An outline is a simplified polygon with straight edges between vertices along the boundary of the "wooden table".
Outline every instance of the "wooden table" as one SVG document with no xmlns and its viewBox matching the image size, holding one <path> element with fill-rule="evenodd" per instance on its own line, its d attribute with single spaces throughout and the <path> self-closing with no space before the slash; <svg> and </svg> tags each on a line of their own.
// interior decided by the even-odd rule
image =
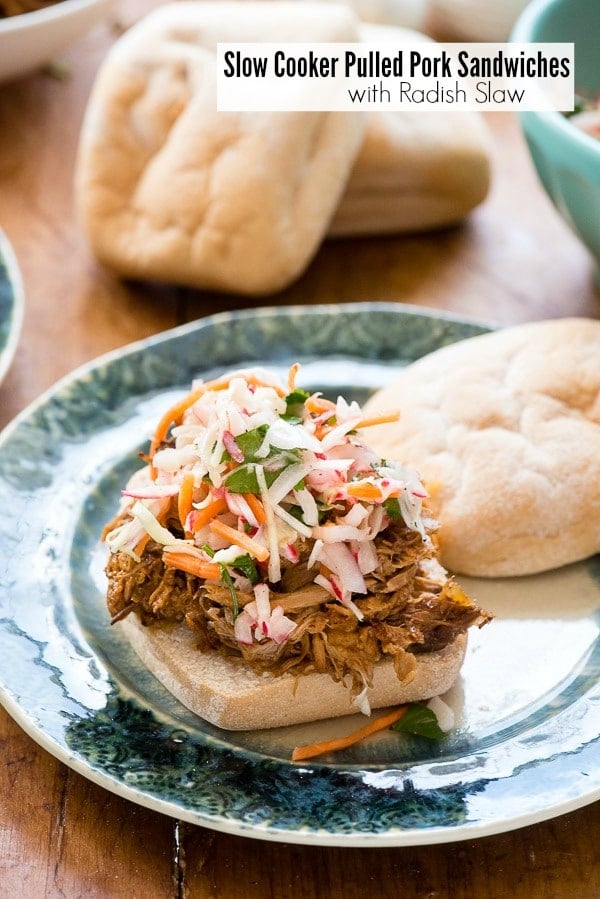
<svg viewBox="0 0 600 899">
<path fill-rule="evenodd" d="M 427 306 L 507 324 L 565 315 L 600 316 L 600 298 L 593 286 L 591 258 L 563 224 L 538 185 L 513 116 L 498 113 L 489 117 L 494 139 L 494 185 L 489 198 L 462 227 L 431 235 L 330 242 L 323 246 L 304 276 L 284 293 L 262 301 L 124 283 L 99 267 L 90 256 L 73 210 L 72 175 L 80 120 L 98 63 L 117 32 L 113 26 L 100 26 L 63 56 L 70 73 L 64 81 L 40 74 L 0 88 L 0 225 L 12 241 L 22 269 L 26 291 L 26 316 L 18 354 L 0 390 L 0 426 L 4 424 L 58 378 L 98 354 L 214 311 L 252 305 L 379 299 Z M 315 848 L 248 840 L 177 822 L 112 795 L 65 767 L 34 742 L 0 709 L 0 895 L 10 897 L 230 897 L 290 899 L 376 897 L 528 897 L 591 899 L 600 895 L 600 872 L 597 848 L 600 805 L 584 808 L 563 817 L 510 833 L 456 844 L 396 849 Z M 126 25 L 140 14 L 144 0 L 128 0 L 118 11 Z"/>
</svg>

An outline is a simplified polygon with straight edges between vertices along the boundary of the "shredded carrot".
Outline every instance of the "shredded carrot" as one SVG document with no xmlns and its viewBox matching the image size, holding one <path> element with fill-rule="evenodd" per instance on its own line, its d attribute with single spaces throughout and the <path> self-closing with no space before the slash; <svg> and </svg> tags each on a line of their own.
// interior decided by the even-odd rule
<svg viewBox="0 0 600 899">
<path fill-rule="evenodd" d="M 265 561 L 269 556 L 269 550 L 243 532 L 236 529 L 225 524 L 216 518 L 209 525 L 211 531 L 217 535 L 244 549 L 259 561 Z"/>
<path fill-rule="evenodd" d="M 221 576 L 221 572 L 218 564 L 204 561 L 186 553 L 169 552 L 171 553 L 163 553 L 163 561 L 166 566 L 176 568 L 206 580 L 214 580 L 219 581 Z"/>
<path fill-rule="evenodd" d="M 356 429 L 364 428 L 386 423 L 391 423 L 400 420 L 400 412 L 397 410 L 383 414 L 364 419 L 356 425 Z"/>
<path fill-rule="evenodd" d="M 123 514 L 124 513 L 120 512 L 115 515 L 111 521 L 104 525 L 103 529 L 101 533 L 100 538 L 101 542 L 105 541 L 108 534 L 120 524 L 122 523 L 123 519 Z"/>
<path fill-rule="evenodd" d="M 227 510 L 227 504 L 224 498 L 217 498 L 204 507 L 195 511 L 193 522 L 194 533 L 209 523 L 219 514 Z"/>
<path fill-rule="evenodd" d="M 146 546 L 150 539 L 150 535 L 147 533 L 145 533 L 138 542 L 135 547 L 135 553 L 140 556 L 142 555 L 146 547 Z"/>
<path fill-rule="evenodd" d="M 305 402 L 305 407 L 308 412 L 312 414 L 320 414 L 326 412 L 336 412 L 336 404 L 327 399 L 315 394 L 309 397 Z"/>
<path fill-rule="evenodd" d="M 381 500 L 382 496 L 381 490 L 377 485 L 367 481 L 358 481 L 349 483 L 346 488 L 348 495 L 360 500 L 371 501 Z"/>
<path fill-rule="evenodd" d="M 294 749 L 292 755 L 292 761 L 303 761 L 326 753 L 333 752 L 349 747 L 361 741 L 371 735 L 387 728 L 402 718 L 409 706 L 404 705 L 385 715 L 370 722 L 366 725 L 344 737 L 316 743 Z"/>
<path fill-rule="evenodd" d="M 296 379 L 298 372 L 300 368 L 300 364 L 296 362 L 297 363 L 292 364 L 289 370 L 288 375 L 288 387 L 289 393 L 293 393 L 296 388 Z"/>
<path fill-rule="evenodd" d="M 250 373 L 246 376 L 246 380 L 249 385 L 267 387 L 274 389 L 277 394 L 282 398 L 286 396 L 286 390 L 276 384 L 263 380 L 252 373 Z"/>
<path fill-rule="evenodd" d="M 243 495 L 250 508 L 259 524 L 264 524 L 266 521 L 266 514 L 261 501 L 255 494 L 248 493 Z"/>
<path fill-rule="evenodd" d="M 178 506 L 178 515 L 181 526 L 185 529 L 186 520 L 192 508 L 194 488 L 194 476 L 192 472 L 188 472 L 183 476 L 177 500 Z M 188 531 L 185 536 L 189 536 Z"/>
<path fill-rule="evenodd" d="M 196 389 L 191 391 L 183 398 L 170 407 L 162 416 L 156 428 L 149 451 L 149 456 L 151 460 L 160 444 L 164 441 L 171 425 L 180 424 L 184 414 L 206 391 L 218 391 L 227 389 L 231 381 L 231 376 L 225 376 L 202 384 Z M 252 373 L 248 373 L 246 380 L 249 385 L 258 386 L 272 386 L 281 397 L 286 396 L 285 392 L 281 387 L 269 384 Z"/>
<path fill-rule="evenodd" d="M 169 408 L 162 416 L 156 428 L 152 441 L 149 453 L 151 459 L 159 446 L 165 439 L 171 425 L 181 423 L 184 413 L 206 392 L 207 386 L 204 385 L 199 388 L 190 392 L 183 398 Z"/>
</svg>

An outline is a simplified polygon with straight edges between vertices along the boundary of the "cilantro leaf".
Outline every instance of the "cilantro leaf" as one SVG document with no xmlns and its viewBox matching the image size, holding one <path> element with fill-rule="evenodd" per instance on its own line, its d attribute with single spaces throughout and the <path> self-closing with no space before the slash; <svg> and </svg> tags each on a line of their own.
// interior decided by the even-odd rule
<svg viewBox="0 0 600 899">
<path fill-rule="evenodd" d="M 390 519 L 396 521 L 402 518 L 401 510 L 399 501 L 397 497 L 391 497 L 384 501 L 383 505 L 386 512 Z"/>
<path fill-rule="evenodd" d="M 239 605 L 237 593 L 230 574 L 225 563 L 219 563 L 220 577 L 222 585 L 229 590 L 230 595 L 232 602 L 232 606 L 233 620 L 235 621 L 239 613 Z"/>
<path fill-rule="evenodd" d="M 256 457 L 256 453 L 263 443 L 267 430 L 267 425 L 260 426 L 238 435 L 235 439 L 237 445 L 243 453 L 245 461 L 250 462 L 257 461 Z M 220 461 L 231 461 L 231 456 L 227 450 L 224 451 Z"/>
<path fill-rule="evenodd" d="M 232 568 L 241 572 L 251 583 L 253 585 L 257 584 L 259 580 L 259 575 L 258 570 L 253 558 L 248 554 L 238 556 L 231 564 Z"/>
<path fill-rule="evenodd" d="M 260 489 L 255 468 L 253 464 L 244 464 L 237 467 L 224 478 L 224 486 L 232 493 L 252 493 L 256 495 L 260 495 Z M 264 469 L 265 479 L 268 488 L 274 482 L 280 472 L 279 470 L 271 471 Z"/>
<path fill-rule="evenodd" d="M 263 443 L 267 432 L 267 425 L 261 425 L 261 426 L 243 433 L 236 437 L 236 441 L 244 455 L 245 461 L 257 461 L 256 457 L 256 453 Z"/>
<path fill-rule="evenodd" d="M 425 705 L 417 703 L 410 705 L 403 717 L 390 727 L 395 731 L 409 733 L 435 740 L 443 739 L 446 736 L 439 726 L 437 719 L 433 711 Z"/>
<path fill-rule="evenodd" d="M 295 424 L 301 423 L 304 404 L 311 395 L 306 391 L 301 389 L 297 389 L 286 396 L 286 411 L 281 417 L 285 420 Z"/>
</svg>

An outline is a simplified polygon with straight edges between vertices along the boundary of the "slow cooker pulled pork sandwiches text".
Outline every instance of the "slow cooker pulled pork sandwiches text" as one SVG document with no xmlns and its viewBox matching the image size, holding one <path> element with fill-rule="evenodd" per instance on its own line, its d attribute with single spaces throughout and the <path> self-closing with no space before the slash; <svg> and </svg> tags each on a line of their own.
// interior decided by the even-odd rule
<svg viewBox="0 0 600 899">
<path fill-rule="evenodd" d="M 267 372 L 242 370 L 218 380 L 194 383 L 191 393 L 165 413 L 158 426 L 144 467 L 133 475 L 124 492 L 118 516 L 105 529 L 104 538 L 109 548 L 107 601 L 113 623 L 132 615 L 152 628 L 181 623 L 195 635 L 198 653 L 216 653 L 260 674 L 304 676 L 322 672 L 347 685 L 357 709 L 369 714 L 369 690 L 377 664 L 391 658 L 398 682 L 409 683 L 421 655 L 445 649 L 474 624 L 481 626 L 491 617 L 475 605 L 439 565 L 431 536 L 436 526 L 423 509 L 426 492 L 415 470 L 379 458 L 362 439 L 363 429 L 382 420 L 365 418 L 357 402 L 335 401 L 296 388 L 297 366 L 291 367 L 285 388 Z"/>
</svg>

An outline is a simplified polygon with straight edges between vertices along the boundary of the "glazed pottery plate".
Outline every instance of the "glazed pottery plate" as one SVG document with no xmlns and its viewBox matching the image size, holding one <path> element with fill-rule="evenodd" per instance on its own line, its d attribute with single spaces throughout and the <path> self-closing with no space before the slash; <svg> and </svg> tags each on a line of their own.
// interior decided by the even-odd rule
<svg viewBox="0 0 600 899">
<path fill-rule="evenodd" d="M 101 529 L 116 511 L 120 492 L 162 411 L 189 388 L 193 377 L 213 377 L 229 369 L 256 363 L 285 375 L 291 362 L 301 362 L 299 385 L 335 396 L 339 393 L 364 401 L 371 391 L 395 377 L 399 367 L 442 345 L 486 331 L 486 327 L 390 303 L 267 309 L 218 315 L 158 336 L 105 357 L 67 377 L 12 423 L 0 439 L 0 686 L 3 703 L 22 727 L 51 753 L 97 783 L 133 801 L 187 821 L 245 836 L 305 844 L 368 846 L 424 844 L 477 837 L 523 826 L 582 806 L 599 796 L 598 705 L 600 566 L 597 558 L 540 576 L 492 581 L 464 579 L 464 587 L 497 617 L 489 626 L 471 634 L 463 675 L 446 699 L 456 714 L 456 728 L 440 743 L 387 731 L 340 753 L 300 764 L 289 761 L 294 746 L 350 732 L 362 723 L 357 716 L 268 731 L 229 733 L 202 722 L 179 704 L 141 665 L 105 612 Z"/>
<path fill-rule="evenodd" d="M 11 245 L 4 234 L 0 230 L 0 383 L 4 377 L 13 359 L 16 349 L 22 324 L 24 303 L 21 276 Z"/>
</svg>

